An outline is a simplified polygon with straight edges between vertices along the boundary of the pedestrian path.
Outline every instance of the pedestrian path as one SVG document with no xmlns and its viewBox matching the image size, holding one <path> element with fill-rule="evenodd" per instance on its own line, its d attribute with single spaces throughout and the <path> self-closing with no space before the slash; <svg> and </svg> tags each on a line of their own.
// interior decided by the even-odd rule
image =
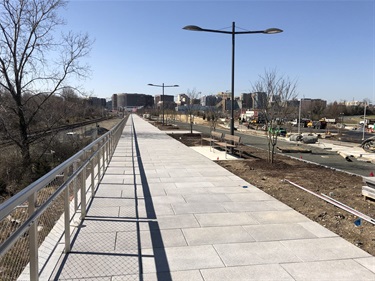
<svg viewBox="0 0 375 281">
<path fill-rule="evenodd" d="M 50 280 L 195 280 L 355 280 L 375 280 L 375 257 L 370 255 L 226 170 L 208 158 L 173 139 L 136 115 L 132 115 L 129 119 L 114 155 L 92 201 L 85 219 L 76 231 L 71 253 L 61 257 Z"/>
</svg>

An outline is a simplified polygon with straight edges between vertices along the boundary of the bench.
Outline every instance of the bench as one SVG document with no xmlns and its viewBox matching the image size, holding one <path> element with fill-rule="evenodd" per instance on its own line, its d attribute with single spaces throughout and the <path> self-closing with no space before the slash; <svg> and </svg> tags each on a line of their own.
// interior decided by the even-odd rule
<svg viewBox="0 0 375 281">
<path fill-rule="evenodd" d="M 363 182 L 367 185 L 363 186 L 362 187 L 362 195 L 366 198 L 364 199 L 370 198 L 375 200 L 375 178 L 373 177 L 363 177 Z"/>
<path fill-rule="evenodd" d="M 225 158 L 228 150 L 236 150 L 240 153 L 240 157 L 242 157 L 242 148 L 243 144 L 241 142 L 241 138 L 242 137 L 229 134 L 226 134 L 222 137 L 222 141 L 221 142 L 217 142 L 214 144 L 225 149 Z"/>
<path fill-rule="evenodd" d="M 209 142 L 210 144 L 210 152 L 212 147 L 213 148 L 215 143 L 222 141 L 223 133 L 222 133 L 215 131 L 211 131 L 210 136 L 211 137 L 205 138 L 201 138 L 201 147 L 202 145 L 203 140 Z"/>
</svg>

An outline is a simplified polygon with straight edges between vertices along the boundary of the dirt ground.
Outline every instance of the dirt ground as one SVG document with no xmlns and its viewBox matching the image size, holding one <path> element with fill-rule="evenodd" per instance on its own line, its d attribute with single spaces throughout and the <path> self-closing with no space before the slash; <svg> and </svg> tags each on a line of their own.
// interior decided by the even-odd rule
<svg viewBox="0 0 375 281">
<path fill-rule="evenodd" d="M 362 184 L 362 177 L 350 175 L 346 173 L 337 171 L 277 154 L 275 164 L 266 163 L 267 155 L 265 151 L 254 148 L 246 147 L 246 160 L 214 161 L 233 173 L 304 215 L 335 233 L 355 245 L 375 256 L 375 226 L 363 220 L 359 227 L 354 224 L 358 217 L 284 181 L 286 179 L 314 192 L 319 194 L 323 193 L 375 219 L 375 201 L 364 198 L 361 194 Z M 173 137 L 189 146 L 201 145 L 201 135 L 173 134 Z"/>
</svg>

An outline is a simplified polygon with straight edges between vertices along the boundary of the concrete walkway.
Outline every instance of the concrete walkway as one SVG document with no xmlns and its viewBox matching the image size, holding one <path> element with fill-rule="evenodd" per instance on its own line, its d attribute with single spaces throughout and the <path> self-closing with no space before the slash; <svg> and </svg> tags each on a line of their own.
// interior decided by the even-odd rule
<svg viewBox="0 0 375 281">
<path fill-rule="evenodd" d="M 131 115 L 115 153 L 88 211 L 88 215 L 76 234 L 71 254 L 62 257 L 50 279 L 61 280 L 198 280 L 336 280 L 375 280 L 375 258 L 285 205 L 221 167 L 206 157 L 166 135 L 136 115 Z"/>
</svg>

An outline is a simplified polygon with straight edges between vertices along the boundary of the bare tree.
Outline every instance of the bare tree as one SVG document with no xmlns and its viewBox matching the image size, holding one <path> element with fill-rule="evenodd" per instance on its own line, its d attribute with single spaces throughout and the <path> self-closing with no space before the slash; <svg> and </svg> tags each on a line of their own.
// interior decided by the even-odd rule
<svg viewBox="0 0 375 281">
<path fill-rule="evenodd" d="M 188 90 L 186 95 L 188 96 L 188 101 L 185 106 L 186 107 L 187 121 L 190 122 L 190 131 L 191 135 L 193 133 L 194 115 L 197 111 L 197 104 L 194 102 L 198 99 L 199 93 L 195 89 L 193 90 Z"/>
<path fill-rule="evenodd" d="M 259 93 L 263 93 L 263 103 L 259 109 L 264 119 L 267 132 L 268 152 L 268 160 L 270 163 L 274 163 L 275 148 L 280 127 L 280 121 L 284 120 L 291 112 L 295 110 L 295 106 L 288 106 L 288 101 L 296 98 L 297 94 L 296 90 L 297 88 L 297 83 L 295 80 L 291 80 L 289 77 L 279 76 L 276 70 L 269 71 L 265 71 L 264 76 L 259 76 L 259 80 L 253 85 L 253 91 Z"/>
<path fill-rule="evenodd" d="M 38 116 L 47 106 L 49 99 L 60 90 L 66 80 L 73 75 L 83 77 L 87 75 L 89 68 L 85 65 L 80 65 L 80 59 L 86 56 L 90 50 L 92 42 L 87 35 L 69 33 L 55 39 L 57 28 L 65 23 L 58 15 L 58 10 L 67 5 L 65 0 L 16 0 L 12 1 L 6 0 L 0 0 L 0 83 L 3 93 L 2 105 L 8 116 L 7 120 L 2 119 L 1 124 L 8 137 L 14 141 L 21 151 L 23 168 L 26 170 L 30 168 L 31 164 L 30 145 L 33 140 L 30 136 L 30 129 L 36 121 Z"/>
<path fill-rule="evenodd" d="M 209 106 L 206 111 L 206 118 L 210 125 L 210 130 L 211 130 L 215 131 L 221 114 L 221 110 L 215 106 Z"/>
</svg>

